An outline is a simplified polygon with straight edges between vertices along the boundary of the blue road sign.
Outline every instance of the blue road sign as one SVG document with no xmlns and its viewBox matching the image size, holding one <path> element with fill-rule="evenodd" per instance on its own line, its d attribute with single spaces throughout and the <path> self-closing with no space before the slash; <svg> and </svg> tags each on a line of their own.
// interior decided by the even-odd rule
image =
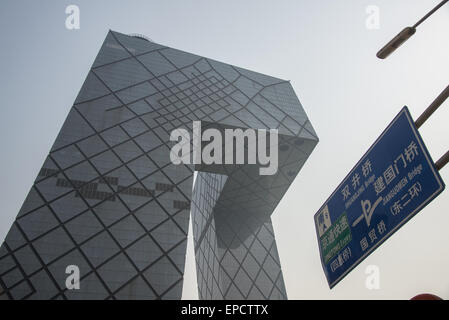
<svg viewBox="0 0 449 320">
<path fill-rule="evenodd" d="M 337 283 L 406 222 L 444 190 L 444 183 L 439 175 L 420 135 L 415 126 L 407 107 L 405 106 L 327 200 L 314 217 L 322 264 L 330 288 L 334 287 Z"/>
</svg>

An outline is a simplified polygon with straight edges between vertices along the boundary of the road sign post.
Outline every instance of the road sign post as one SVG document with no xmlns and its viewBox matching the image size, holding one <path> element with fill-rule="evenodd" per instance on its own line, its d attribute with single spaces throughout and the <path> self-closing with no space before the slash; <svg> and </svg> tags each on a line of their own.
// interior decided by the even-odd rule
<svg viewBox="0 0 449 320">
<path fill-rule="evenodd" d="M 413 121 L 407 107 L 404 107 L 319 210 L 314 217 L 322 264 L 330 288 L 332 288 L 345 276 L 405 223 L 443 191 L 445 186 Z"/>
</svg>

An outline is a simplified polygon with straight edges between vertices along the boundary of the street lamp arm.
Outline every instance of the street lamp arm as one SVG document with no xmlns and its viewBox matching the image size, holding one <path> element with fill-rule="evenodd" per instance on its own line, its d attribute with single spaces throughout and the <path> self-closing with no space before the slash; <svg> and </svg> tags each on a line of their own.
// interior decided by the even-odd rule
<svg viewBox="0 0 449 320">
<path fill-rule="evenodd" d="M 423 22 L 442 6 L 448 2 L 449 0 L 443 0 L 435 7 L 430 11 L 413 26 L 411 27 L 406 27 L 380 50 L 376 55 L 380 59 L 384 59 L 387 57 L 405 42 L 416 32 L 416 27 L 420 25 Z"/>
<path fill-rule="evenodd" d="M 416 28 L 412 27 L 406 27 L 397 35 L 382 48 L 376 55 L 379 59 L 384 59 L 387 57 L 398 48 L 412 36 L 416 32 Z"/>
</svg>

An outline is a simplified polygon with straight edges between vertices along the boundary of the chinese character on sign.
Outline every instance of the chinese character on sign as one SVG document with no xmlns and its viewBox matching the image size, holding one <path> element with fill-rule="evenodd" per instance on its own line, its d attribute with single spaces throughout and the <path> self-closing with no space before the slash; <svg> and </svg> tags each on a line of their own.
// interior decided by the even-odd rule
<svg viewBox="0 0 449 320">
<path fill-rule="evenodd" d="M 351 256 L 351 251 L 349 247 L 347 247 L 342 253 L 342 254 L 344 261 L 350 260 L 349 259 Z"/>
<path fill-rule="evenodd" d="M 399 161 L 397 160 L 401 160 L 402 162 L 402 168 L 406 168 L 407 166 L 407 162 L 406 162 L 403 154 L 401 152 L 400 156 L 398 156 L 394 162 L 394 166 L 395 166 L 396 173 L 399 173 L 398 164 Z"/>
<path fill-rule="evenodd" d="M 385 179 L 386 184 L 388 185 L 393 181 L 396 176 L 396 175 L 393 169 L 392 165 L 390 165 L 385 171 L 383 175 Z"/>
<path fill-rule="evenodd" d="M 336 239 L 339 235 L 340 235 L 342 230 L 341 231 L 341 227 L 340 223 L 336 223 L 334 229 Z"/>
<path fill-rule="evenodd" d="M 343 200 L 346 200 L 351 194 L 349 190 L 349 188 L 347 184 L 342 190 L 341 192 L 343 196 Z"/>
<path fill-rule="evenodd" d="M 340 267 L 340 264 L 338 259 L 336 259 L 331 263 L 330 268 L 331 266 L 331 271 L 333 272 Z"/>
<path fill-rule="evenodd" d="M 406 198 L 407 200 L 402 203 L 402 207 L 404 207 L 408 205 L 411 201 L 411 200 L 412 199 L 407 199 L 408 198 L 409 194 L 407 193 L 405 194 L 401 197 L 401 198 L 402 201 L 405 200 Z"/>
<path fill-rule="evenodd" d="M 341 221 L 341 224 L 340 225 L 342 230 L 344 230 L 349 227 L 348 222 L 346 217 L 345 215 Z"/>
<path fill-rule="evenodd" d="M 385 185 L 383 179 L 383 177 L 378 177 L 373 183 L 375 191 L 376 191 L 376 195 L 378 195 L 385 189 Z"/>
<path fill-rule="evenodd" d="M 376 233 L 376 231 L 377 230 L 373 229 L 368 233 L 369 238 L 370 238 L 372 244 L 377 238 Z"/>
<path fill-rule="evenodd" d="M 408 191 L 411 198 L 412 199 L 418 196 L 420 191 L 421 191 L 421 186 L 418 181 L 417 183 L 413 184 L 412 186 Z"/>
<path fill-rule="evenodd" d="M 402 210 L 403 208 L 400 202 L 401 201 L 396 201 L 391 207 L 390 209 L 392 214 L 395 215 L 399 214 Z"/>
<path fill-rule="evenodd" d="M 385 233 L 386 231 L 386 226 L 384 221 L 382 220 L 378 223 L 377 227 L 378 229 L 378 233 L 381 235 Z"/>
<path fill-rule="evenodd" d="M 361 238 L 360 244 L 362 251 L 365 251 L 369 246 L 369 244 L 365 236 L 362 240 Z"/>
<path fill-rule="evenodd" d="M 372 170 L 371 164 L 370 160 L 367 160 L 362 166 L 362 172 L 365 178 L 367 177 Z"/>
<path fill-rule="evenodd" d="M 354 189 L 356 189 L 358 185 L 359 187 L 360 183 L 360 177 L 358 173 L 357 173 L 353 176 L 352 180 L 352 184 Z"/>
<path fill-rule="evenodd" d="M 341 254 L 339 254 L 338 257 L 339 264 L 341 267 L 344 263 L 344 262 L 343 258 Z"/>
<path fill-rule="evenodd" d="M 418 156 L 418 148 L 415 142 L 412 141 L 410 144 L 404 151 L 406 159 L 410 162 L 414 159 L 417 154 Z"/>
<path fill-rule="evenodd" d="M 334 230 L 331 229 L 331 231 L 330 229 L 327 235 L 329 244 L 330 243 L 332 243 L 335 239 L 335 237 Z"/>
<path fill-rule="evenodd" d="M 323 237 L 322 242 L 323 249 L 326 249 L 328 246 L 328 241 L 327 237 Z"/>
</svg>

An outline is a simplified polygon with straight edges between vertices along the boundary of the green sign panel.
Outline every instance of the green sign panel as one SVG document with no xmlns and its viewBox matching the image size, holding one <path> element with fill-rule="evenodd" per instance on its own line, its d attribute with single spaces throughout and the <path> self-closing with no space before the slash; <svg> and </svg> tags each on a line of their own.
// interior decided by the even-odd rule
<svg viewBox="0 0 449 320">
<path fill-rule="evenodd" d="M 324 259 L 326 263 L 340 252 L 352 239 L 351 235 L 351 231 L 349 227 L 346 213 L 343 213 L 331 227 L 324 233 L 320 239 L 321 247 Z"/>
</svg>

